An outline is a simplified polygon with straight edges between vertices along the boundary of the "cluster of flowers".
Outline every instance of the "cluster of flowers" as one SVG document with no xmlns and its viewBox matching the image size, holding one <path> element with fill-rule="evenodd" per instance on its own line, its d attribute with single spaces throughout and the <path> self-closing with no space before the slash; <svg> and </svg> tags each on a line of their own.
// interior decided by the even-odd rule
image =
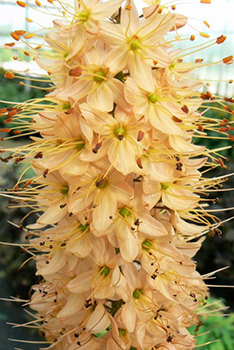
<svg viewBox="0 0 234 350">
<path fill-rule="evenodd" d="M 35 62 L 48 72 L 54 85 L 53 90 L 43 100 L 27 102 L 10 111 L 11 115 L 17 114 L 19 123 L 24 123 L 24 130 L 33 131 L 32 143 L 22 147 L 13 155 L 16 162 L 32 159 L 31 165 L 36 173 L 34 178 L 25 180 L 21 178 L 14 190 L 16 200 L 30 207 L 33 212 L 42 211 L 35 224 L 27 226 L 34 237 L 30 240 L 30 249 L 36 261 L 38 275 L 43 277 L 42 281 L 33 287 L 34 292 L 28 305 L 36 311 L 35 318 L 48 342 L 48 348 L 72 350 L 79 349 L 131 349 L 186 350 L 194 348 L 196 340 L 186 329 L 192 325 L 199 324 L 198 307 L 207 300 L 207 288 L 192 259 L 201 246 L 204 232 L 216 226 L 210 222 L 211 215 L 205 211 L 207 200 L 203 197 L 210 188 L 220 184 L 224 180 L 204 178 L 199 169 L 204 166 L 213 168 L 224 163 L 204 147 L 193 144 L 193 134 L 205 135 L 205 128 L 220 127 L 220 123 L 209 119 L 198 109 L 204 100 L 214 100 L 210 92 L 200 93 L 196 91 L 203 85 L 190 76 L 190 72 L 203 65 L 198 61 L 193 64 L 183 63 L 183 50 L 173 50 L 173 42 L 179 42 L 178 29 L 186 25 L 187 19 L 175 12 L 175 6 L 165 7 L 158 1 L 145 1 L 148 5 L 140 18 L 133 0 L 110 0 L 103 3 L 98 0 L 79 0 L 74 7 L 61 3 L 61 13 L 64 19 L 54 20 L 54 27 L 44 35 L 46 52 L 34 51 Z M 24 33 L 17 31 L 11 35 L 18 42 Z M 174 31 L 175 38 L 167 41 L 165 35 Z M 226 38 L 222 36 L 213 41 L 220 45 Z M 224 119 L 222 127 L 228 129 L 228 121 Z M 25 34 L 27 40 L 37 35 Z M 14 74 L 7 72 L 7 78 L 13 78 Z M 233 58 L 227 58 L 223 63 L 230 63 Z M 26 127 L 29 116 L 34 119 Z M 19 6 L 26 7 L 25 3 L 18 1 Z M 31 115 L 38 108 L 39 113 Z M 193 34 L 188 40 L 194 41 Z"/>
</svg>

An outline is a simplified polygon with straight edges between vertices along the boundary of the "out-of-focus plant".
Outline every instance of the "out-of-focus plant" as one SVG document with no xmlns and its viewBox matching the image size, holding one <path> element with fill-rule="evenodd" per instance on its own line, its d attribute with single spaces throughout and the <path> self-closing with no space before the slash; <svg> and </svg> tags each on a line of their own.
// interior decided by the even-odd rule
<svg viewBox="0 0 234 350">
<path fill-rule="evenodd" d="M 215 308 L 216 309 L 225 309 L 225 304 L 221 301 L 210 297 L 207 306 L 204 310 L 204 315 L 201 318 L 202 325 L 199 329 L 194 326 L 190 328 L 190 332 L 197 335 L 197 349 L 202 350 L 205 347 L 201 345 L 211 342 L 205 349 L 214 350 L 234 350 L 234 313 L 226 316 L 222 312 L 214 312 Z M 212 310 L 214 314 L 212 317 Z"/>
</svg>

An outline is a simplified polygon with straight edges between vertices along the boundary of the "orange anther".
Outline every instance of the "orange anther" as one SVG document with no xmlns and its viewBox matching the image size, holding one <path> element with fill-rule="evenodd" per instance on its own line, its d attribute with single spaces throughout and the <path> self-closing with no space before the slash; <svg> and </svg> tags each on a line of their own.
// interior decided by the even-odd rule
<svg viewBox="0 0 234 350">
<path fill-rule="evenodd" d="M 233 83 L 233 79 L 230 79 L 229 82 L 231 85 Z"/>
<path fill-rule="evenodd" d="M 20 130 L 16 130 L 12 132 L 17 135 L 20 134 L 21 131 Z"/>
<path fill-rule="evenodd" d="M 24 36 L 25 39 L 29 39 L 35 36 L 34 35 L 33 33 L 30 33 Z"/>
<path fill-rule="evenodd" d="M 220 158 L 218 158 L 218 161 L 221 167 L 223 168 L 224 167 L 224 163 L 222 159 Z"/>
<path fill-rule="evenodd" d="M 173 115 L 172 117 L 173 121 L 178 122 L 176 123 L 180 123 L 183 121 L 181 119 Z"/>
<path fill-rule="evenodd" d="M 227 127 L 220 127 L 219 130 L 221 132 L 225 132 L 229 131 L 229 128 Z"/>
<path fill-rule="evenodd" d="M 13 59 L 16 60 L 19 58 L 17 56 L 13 56 Z"/>
<path fill-rule="evenodd" d="M 53 0 L 46 0 L 50 3 L 53 4 Z"/>
<path fill-rule="evenodd" d="M 10 110 L 7 116 L 7 118 L 11 118 L 13 116 L 17 115 L 18 111 L 15 107 L 13 110 L 12 108 L 11 112 Z"/>
<path fill-rule="evenodd" d="M 126 10 L 132 10 L 132 6 L 128 5 L 126 6 Z"/>
<path fill-rule="evenodd" d="M 11 47 L 15 46 L 15 43 L 5 43 L 6 48 L 7 47 Z"/>
<path fill-rule="evenodd" d="M 21 30 L 15 30 L 15 32 L 13 32 L 20 36 L 24 35 L 26 32 L 27 31 Z"/>
<path fill-rule="evenodd" d="M 203 132 L 204 130 L 203 126 L 200 124 L 198 124 L 198 127 L 199 131 Z"/>
<path fill-rule="evenodd" d="M 189 109 L 185 104 L 182 108 L 181 106 L 181 110 L 185 113 L 187 114 L 189 111 Z"/>
<path fill-rule="evenodd" d="M 231 141 L 234 141 L 234 136 L 229 134 L 228 137 Z"/>
<path fill-rule="evenodd" d="M 4 132 L 8 133 L 12 130 L 10 128 L 6 128 L 4 129 L 0 129 L 0 132 Z"/>
<path fill-rule="evenodd" d="M 217 38 L 216 43 L 219 44 L 223 43 L 227 38 L 226 36 L 221 35 L 221 36 Z"/>
<path fill-rule="evenodd" d="M 210 38 L 210 35 L 206 34 L 208 33 L 200 32 L 199 35 L 205 38 Z"/>
<path fill-rule="evenodd" d="M 49 171 L 49 169 L 47 169 L 43 172 L 43 176 L 45 179 Z"/>
<path fill-rule="evenodd" d="M 31 55 L 27 52 L 24 52 L 24 55 L 28 57 Z"/>
<path fill-rule="evenodd" d="M 139 143 L 144 137 L 145 133 L 144 132 L 140 130 L 138 133 L 137 140 Z"/>
<path fill-rule="evenodd" d="M 195 59 L 195 63 L 202 63 L 203 61 L 203 59 Z"/>
<path fill-rule="evenodd" d="M 28 180 L 23 186 L 22 188 L 24 189 L 25 188 L 32 183 L 32 180 Z"/>
<path fill-rule="evenodd" d="M 209 96 L 205 93 L 201 93 L 200 96 L 203 100 L 209 100 Z"/>
<path fill-rule="evenodd" d="M 0 114 L 4 114 L 7 113 L 7 108 L 4 108 L 0 109 Z"/>
<path fill-rule="evenodd" d="M 229 122 L 225 117 L 220 123 L 219 125 L 221 126 L 225 126 L 229 124 Z"/>
<path fill-rule="evenodd" d="M 15 32 L 11 32 L 10 34 L 13 39 L 17 41 L 21 40 L 20 39 L 20 38 Z"/>
<path fill-rule="evenodd" d="M 10 79 L 14 79 L 15 76 L 14 73 L 7 71 L 4 76 L 5 78 Z"/>
<path fill-rule="evenodd" d="M 203 22 L 209 29 L 210 27 L 209 23 L 205 20 Z"/>
<path fill-rule="evenodd" d="M 191 41 L 194 41 L 195 39 L 195 35 L 191 35 L 190 38 Z"/>
<path fill-rule="evenodd" d="M 232 61 L 233 61 L 233 55 L 227 57 L 222 60 L 224 64 L 225 63 L 226 64 Z"/>
<path fill-rule="evenodd" d="M 24 84 L 21 80 L 19 83 L 19 86 L 23 86 Z"/>
<path fill-rule="evenodd" d="M 22 1 L 17 1 L 16 3 L 20 6 L 24 8 L 28 5 L 24 2 Z"/>
<path fill-rule="evenodd" d="M 41 44 L 40 46 L 39 44 L 36 48 L 35 46 L 35 50 L 38 50 L 42 48 Z"/>
<path fill-rule="evenodd" d="M 27 22 L 32 23 L 34 21 L 30 19 L 27 17 L 25 18 Z"/>
<path fill-rule="evenodd" d="M 226 106 L 224 107 L 226 111 L 231 112 L 232 112 L 232 111 L 229 106 Z"/>
<path fill-rule="evenodd" d="M 143 169 L 142 162 L 141 163 L 141 158 L 138 158 L 136 162 L 139 168 L 142 169 Z"/>
<path fill-rule="evenodd" d="M 176 6 L 174 5 L 171 6 L 172 10 L 176 10 Z"/>
<path fill-rule="evenodd" d="M 43 153 L 42 152 L 38 152 L 34 157 L 35 159 L 39 159 L 43 158 Z"/>
<path fill-rule="evenodd" d="M 211 99 L 213 98 L 212 94 L 210 93 L 212 92 L 206 91 L 206 95 Z"/>
<path fill-rule="evenodd" d="M 158 13 L 161 14 L 163 10 L 162 8 L 159 8 Z"/>
<path fill-rule="evenodd" d="M 211 4 L 212 3 L 211 0 L 200 0 L 200 3 L 207 4 Z"/>
<path fill-rule="evenodd" d="M 82 75 L 82 68 L 80 66 L 72 68 L 69 72 L 69 75 L 72 76 L 78 77 Z"/>
<path fill-rule="evenodd" d="M 12 118 L 7 118 L 9 119 L 4 120 L 4 122 L 3 122 L 5 125 L 12 122 L 13 121 Z"/>
<path fill-rule="evenodd" d="M 97 154 L 102 145 L 102 142 L 99 142 L 99 144 L 98 142 L 92 150 L 93 153 L 96 154 Z"/>
<path fill-rule="evenodd" d="M 37 0 L 35 2 L 36 5 L 40 7 L 41 5 L 41 3 Z"/>
</svg>

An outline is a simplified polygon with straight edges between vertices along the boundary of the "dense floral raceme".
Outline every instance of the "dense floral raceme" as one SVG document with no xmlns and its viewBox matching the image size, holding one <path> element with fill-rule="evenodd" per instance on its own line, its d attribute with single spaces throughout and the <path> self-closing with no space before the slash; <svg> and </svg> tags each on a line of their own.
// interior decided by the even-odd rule
<svg viewBox="0 0 234 350">
<path fill-rule="evenodd" d="M 199 310 L 206 304 L 208 288 L 203 280 L 209 276 L 201 276 L 196 270 L 196 263 L 192 259 L 201 246 L 206 232 L 218 230 L 219 222 L 207 208 L 214 200 L 207 197 L 210 191 L 221 187 L 227 177 L 211 178 L 203 176 L 212 168 L 225 167 L 221 149 L 210 150 L 193 142 L 197 137 L 204 138 L 210 131 L 220 133 L 218 137 L 233 140 L 230 118 L 232 112 L 228 104 L 234 101 L 211 95 L 205 84 L 194 77 L 193 72 L 206 64 L 200 60 L 188 64 L 186 57 L 197 50 L 194 35 L 182 40 L 178 34 L 189 20 L 178 12 L 175 5 L 165 6 L 159 0 L 145 1 L 145 6 L 139 14 L 133 0 L 110 0 L 103 2 L 96 0 L 76 0 L 74 5 L 64 2 L 49 0 L 49 12 L 53 7 L 57 12 L 51 28 L 44 32 L 44 28 L 32 33 L 17 30 L 11 33 L 13 39 L 24 46 L 17 48 L 33 58 L 40 68 L 46 71 L 45 80 L 52 82 L 44 99 L 32 100 L 1 110 L 5 123 L 13 126 L 4 130 L 31 136 L 31 142 L 16 149 L 1 149 L 11 154 L 5 160 L 24 161 L 36 172 L 32 179 L 23 174 L 14 188 L 2 195 L 11 197 L 16 205 L 30 208 L 32 213 L 38 213 L 35 223 L 25 226 L 26 217 L 21 222 L 30 239 L 26 249 L 35 260 L 40 282 L 32 287 L 33 292 L 28 304 L 33 311 L 36 325 L 40 328 L 48 343 L 47 349 L 70 350 L 102 349 L 187 350 L 196 348 L 196 339 L 186 328 L 199 324 Z M 206 111 L 212 108 L 214 102 L 217 109 L 226 109 L 227 119 L 206 118 Z M 222 44 L 227 38 L 223 36 L 207 40 L 208 35 L 200 31 L 200 35 L 207 41 L 202 47 Z M 221 59 L 217 64 L 229 65 L 234 61 L 232 56 Z M 6 78 L 17 78 L 16 72 L 6 72 Z M 47 7 L 36 1 L 39 11 L 46 11 Z M 27 7 L 26 3 L 18 1 L 18 6 Z M 12 48 L 16 44 L 8 43 L 6 47 Z M 200 1 L 207 4 L 211 1 Z"/>
</svg>

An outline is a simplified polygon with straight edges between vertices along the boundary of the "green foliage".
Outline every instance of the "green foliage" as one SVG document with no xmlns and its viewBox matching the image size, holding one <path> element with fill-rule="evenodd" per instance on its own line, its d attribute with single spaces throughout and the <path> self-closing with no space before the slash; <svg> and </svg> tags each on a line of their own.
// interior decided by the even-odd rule
<svg viewBox="0 0 234 350">
<path fill-rule="evenodd" d="M 35 98 L 39 98 L 43 97 L 47 93 L 43 90 L 33 89 L 23 86 L 19 86 L 20 79 L 7 80 L 4 76 L 5 73 L 4 70 L 0 69 L 0 94 L 1 100 L 19 102 L 23 102 L 29 99 Z M 33 85 L 43 87 L 47 87 L 48 85 L 49 84 L 33 82 Z M 5 105 L 1 103 L 0 108 L 6 107 Z M 25 76 L 22 76 L 22 82 L 25 78 Z"/>
<path fill-rule="evenodd" d="M 197 334 L 197 349 L 200 350 L 234 350 L 234 313 L 228 316 L 224 316 L 221 312 L 215 312 L 215 309 L 225 308 L 225 306 L 222 302 L 217 300 L 213 298 L 209 298 L 209 305 L 206 312 L 213 311 L 214 317 L 211 313 L 201 317 L 201 321 L 203 322 L 203 325 L 196 334 Z M 195 327 L 191 327 L 190 331 L 192 335 L 195 334 Z M 212 342 L 204 347 L 201 345 Z"/>
</svg>

